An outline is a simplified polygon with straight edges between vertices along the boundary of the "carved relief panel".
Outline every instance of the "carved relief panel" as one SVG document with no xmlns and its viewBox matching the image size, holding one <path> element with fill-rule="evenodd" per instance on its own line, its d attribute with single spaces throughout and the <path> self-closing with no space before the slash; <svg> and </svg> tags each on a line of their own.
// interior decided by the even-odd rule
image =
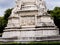
<svg viewBox="0 0 60 45">
<path fill-rule="evenodd" d="M 31 26 L 35 25 L 35 17 L 33 16 L 21 16 L 21 26 Z"/>
</svg>

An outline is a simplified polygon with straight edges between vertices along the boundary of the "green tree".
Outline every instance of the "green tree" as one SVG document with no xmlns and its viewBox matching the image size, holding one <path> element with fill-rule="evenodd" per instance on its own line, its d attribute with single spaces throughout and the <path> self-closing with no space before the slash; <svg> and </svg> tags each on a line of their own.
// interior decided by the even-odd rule
<svg viewBox="0 0 60 45">
<path fill-rule="evenodd" d="M 7 26 L 8 18 L 10 15 L 12 11 L 12 9 L 7 9 L 5 12 L 4 17 L 0 17 L 0 32 L 1 34 L 6 26 Z"/>
<path fill-rule="evenodd" d="M 3 36 L 1 35 L 4 29 L 5 21 L 3 18 L 4 17 L 0 17 L 0 36 Z"/>
<path fill-rule="evenodd" d="M 0 17 L 0 33 L 1 33 L 3 28 L 2 25 L 2 21 L 3 17 Z"/>
<path fill-rule="evenodd" d="M 7 9 L 5 12 L 4 17 L 3 18 L 5 22 L 4 27 L 6 27 L 8 22 L 8 18 L 10 15 L 12 11 L 12 9 Z"/>
<path fill-rule="evenodd" d="M 8 18 L 10 15 L 12 11 L 12 9 L 8 9 L 5 11 L 4 18 L 6 20 L 8 20 Z"/>
<path fill-rule="evenodd" d="M 60 31 L 60 7 L 56 7 L 52 10 L 48 11 L 48 13 L 50 13 L 54 20 L 55 24 L 59 29 Z"/>
</svg>

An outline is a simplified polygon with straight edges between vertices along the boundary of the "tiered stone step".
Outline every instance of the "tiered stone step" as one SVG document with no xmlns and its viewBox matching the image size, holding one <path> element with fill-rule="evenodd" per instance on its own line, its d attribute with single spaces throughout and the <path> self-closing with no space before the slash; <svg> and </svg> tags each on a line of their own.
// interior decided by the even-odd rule
<svg viewBox="0 0 60 45">
<path fill-rule="evenodd" d="M 40 42 L 53 41 L 59 41 L 60 43 L 60 35 L 56 35 L 58 36 L 52 36 L 40 37 L 30 37 L 31 39 L 35 39 L 33 40 L 29 40 L 28 41 L 29 37 L 25 37 L 28 39 L 26 40 L 22 40 L 22 41 L 17 38 L 17 37 L 5 38 L 0 38 L 0 42 Z"/>
</svg>

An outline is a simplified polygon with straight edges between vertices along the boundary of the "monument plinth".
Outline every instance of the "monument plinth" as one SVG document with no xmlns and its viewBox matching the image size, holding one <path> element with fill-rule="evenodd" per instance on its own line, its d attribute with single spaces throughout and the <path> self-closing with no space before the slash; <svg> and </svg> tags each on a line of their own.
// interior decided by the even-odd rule
<svg viewBox="0 0 60 45">
<path fill-rule="evenodd" d="M 44 0 L 31 0 L 33 1 L 29 0 L 16 0 L 16 5 L 14 9 L 13 9 L 11 14 L 8 20 L 8 23 L 6 28 L 5 29 L 2 37 L 7 38 L 12 38 L 17 37 L 18 39 L 16 40 L 23 41 L 35 41 L 40 40 L 38 41 L 42 40 L 38 38 L 43 37 L 54 36 L 59 35 L 59 31 L 57 27 L 55 25 L 52 18 L 51 18 L 50 14 L 47 13 L 47 11 L 46 4 Z"/>
</svg>

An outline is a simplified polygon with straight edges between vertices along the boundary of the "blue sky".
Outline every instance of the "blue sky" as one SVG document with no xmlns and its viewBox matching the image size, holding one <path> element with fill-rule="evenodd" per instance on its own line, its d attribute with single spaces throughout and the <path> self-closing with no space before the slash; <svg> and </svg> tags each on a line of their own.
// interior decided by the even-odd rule
<svg viewBox="0 0 60 45">
<path fill-rule="evenodd" d="M 4 15 L 4 11 L 9 8 L 11 8 L 15 6 L 15 0 L 0 0 L 0 16 L 3 16 Z M 59 6 L 60 8 L 60 0 L 45 0 L 47 5 L 47 9 L 52 9 L 56 6 Z"/>
</svg>

